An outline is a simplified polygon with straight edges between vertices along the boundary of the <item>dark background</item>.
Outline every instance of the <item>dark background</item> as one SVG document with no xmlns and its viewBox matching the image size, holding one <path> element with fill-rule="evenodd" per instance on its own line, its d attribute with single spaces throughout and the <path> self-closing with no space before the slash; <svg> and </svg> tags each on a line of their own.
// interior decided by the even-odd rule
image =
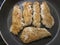
<svg viewBox="0 0 60 45">
<path fill-rule="evenodd" d="M 2 39 L 0 35 L 0 45 L 6 45 Z M 1 7 L 1 3 L 4 1 L 2 0 L 0 0 L 0 5 Z"/>
</svg>

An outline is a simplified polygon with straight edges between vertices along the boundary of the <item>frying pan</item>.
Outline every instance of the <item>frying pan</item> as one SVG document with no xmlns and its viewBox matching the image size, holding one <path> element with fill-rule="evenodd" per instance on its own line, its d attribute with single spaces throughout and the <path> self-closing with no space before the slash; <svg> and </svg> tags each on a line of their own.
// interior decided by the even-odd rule
<svg viewBox="0 0 60 45">
<path fill-rule="evenodd" d="M 5 4 L 2 4 L 0 10 L 1 8 L 0 13 L 0 30 L 1 36 L 4 41 L 7 45 L 60 45 L 59 41 L 60 41 L 59 37 L 60 39 L 60 34 L 59 36 L 60 32 L 59 29 L 60 31 L 60 14 L 59 16 L 60 12 L 59 14 L 60 10 L 60 5 L 59 7 L 60 2 L 59 4 L 60 0 L 46 0 L 46 1 L 48 4 L 51 10 L 51 13 L 54 18 L 55 22 L 54 26 L 50 29 L 47 29 L 51 32 L 52 36 L 51 37 L 42 39 L 31 43 L 27 44 L 22 43 L 20 39 L 16 36 L 12 34 L 9 32 L 9 28 L 11 24 L 11 12 L 13 11 L 11 11 L 14 5 L 16 4 L 20 4 L 21 6 L 22 2 L 29 1 L 33 1 L 31 2 L 37 1 L 42 2 L 44 0 L 5 0 L 3 3 Z"/>
</svg>

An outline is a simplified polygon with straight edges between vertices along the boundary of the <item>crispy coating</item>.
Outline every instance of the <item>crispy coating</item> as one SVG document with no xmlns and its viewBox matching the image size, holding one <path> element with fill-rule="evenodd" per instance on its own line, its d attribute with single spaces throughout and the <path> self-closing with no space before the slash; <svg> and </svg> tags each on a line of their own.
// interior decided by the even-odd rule
<svg viewBox="0 0 60 45">
<path fill-rule="evenodd" d="M 32 2 L 24 2 L 23 5 L 23 15 L 25 26 L 30 25 L 32 22 Z"/>
<path fill-rule="evenodd" d="M 41 11 L 42 23 L 44 25 L 48 28 L 52 28 L 52 27 L 54 24 L 54 19 L 50 12 L 50 10 L 46 2 L 42 2 L 41 7 Z"/>
<path fill-rule="evenodd" d="M 22 31 L 22 33 L 20 37 L 23 43 L 29 43 L 33 41 L 41 39 L 45 37 L 51 36 L 51 33 L 46 30 L 48 29 L 43 28 L 39 28 L 31 27 L 27 27 L 23 29 L 25 30 Z"/>
<path fill-rule="evenodd" d="M 10 32 L 11 32 L 16 35 L 17 35 L 20 30 L 21 32 L 21 30 L 23 27 L 22 17 L 22 13 L 20 8 L 19 5 L 15 5 L 13 9 L 12 16 L 12 24 L 10 28 Z"/>
<path fill-rule="evenodd" d="M 34 2 L 33 7 L 33 12 L 34 10 L 33 15 L 33 25 L 37 27 L 40 27 L 41 25 L 41 21 L 40 10 L 40 6 L 39 2 L 35 1 L 37 2 Z"/>
</svg>

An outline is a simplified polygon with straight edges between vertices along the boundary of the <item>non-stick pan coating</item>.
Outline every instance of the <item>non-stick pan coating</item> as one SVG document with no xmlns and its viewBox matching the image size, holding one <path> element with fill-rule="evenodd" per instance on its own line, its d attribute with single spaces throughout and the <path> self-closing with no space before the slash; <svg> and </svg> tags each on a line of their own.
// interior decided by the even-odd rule
<svg viewBox="0 0 60 45">
<path fill-rule="evenodd" d="M 59 31 L 59 15 L 55 7 L 56 6 L 51 3 L 52 2 L 47 1 L 48 4 L 50 8 L 52 16 L 54 17 L 55 22 L 54 26 L 50 29 L 47 30 L 50 31 L 52 35 L 51 37 L 45 38 L 37 41 L 31 42 L 33 43 L 26 44 L 22 43 L 20 39 L 18 38 L 20 37 L 15 36 L 9 32 L 10 27 L 11 23 L 11 14 L 13 6 L 18 3 L 21 7 L 21 4 L 26 1 L 29 1 L 34 2 L 36 0 L 18 0 L 20 1 L 14 0 L 16 1 L 8 0 L 10 1 L 6 1 L 6 2 L 2 8 L 1 11 L 0 19 L 1 17 L 0 21 L 2 21 L 0 23 L 1 27 L 1 31 L 4 38 L 9 45 L 46 45 L 47 43 L 47 45 L 51 43 L 57 35 Z M 42 2 L 42 0 L 37 0 L 40 2 Z M 19 35 L 18 34 L 18 36 L 19 36 Z"/>
</svg>

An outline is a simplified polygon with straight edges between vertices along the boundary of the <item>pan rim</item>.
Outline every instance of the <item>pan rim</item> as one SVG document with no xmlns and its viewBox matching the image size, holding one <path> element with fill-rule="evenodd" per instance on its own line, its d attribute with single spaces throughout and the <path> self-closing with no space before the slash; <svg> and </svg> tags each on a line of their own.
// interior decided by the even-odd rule
<svg viewBox="0 0 60 45">
<path fill-rule="evenodd" d="M 51 41 L 50 41 L 45 45 L 50 45 L 57 37 L 59 33 L 60 29 L 60 20 L 59 22 L 58 20 L 59 24 L 58 29 L 56 30 L 58 30 L 56 34 Z M 51 3 L 50 4 L 55 11 L 57 15 L 58 19 L 59 21 L 60 18 L 60 16 L 58 16 L 59 14 L 56 8 L 56 5 L 54 9 L 53 7 L 54 3 L 52 6 Z"/>
<path fill-rule="evenodd" d="M 2 7 L 6 1 L 7 0 L 4 0 L 1 5 L 0 7 L 0 11 Z"/>
<path fill-rule="evenodd" d="M 0 30 L 0 35 L 5 44 L 8 45 L 7 41 L 6 41 L 1 32 Z"/>
<path fill-rule="evenodd" d="M 0 30 L 0 35 L 5 44 L 8 45 L 8 44 L 4 38 Z M 0 7 L 0 11 L 1 9 L 6 1 L 7 0 L 4 0 L 1 5 Z"/>
<path fill-rule="evenodd" d="M 54 41 L 59 33 L 60 29 L 59 27 L 60 27 L 60 23 L 59 23 L 58 29 L 57 29 L 58 31 L 57 31 L 56 35 L 54 36 L 54 38 L 45 45 L 48 45 Z M 0 30 L 0 33 L 3 40 L 6 43 L 6 45 L 8 45 L 8 43 L 7 43 Z M 3 6 L 3 5 L 6 2 L 6 0 L 4 0 L 4 2 L 2 4 L 0 8 L 0 11 Z M 60 17 L 58 16 L 58 19 L 60 19 Z M 58 10 L 57 13 L 59 15 Z M 55 9 L 56 10 L 56 9 Z M 59 21 L 60 22 L 60 21 Z"/>
</svg>

